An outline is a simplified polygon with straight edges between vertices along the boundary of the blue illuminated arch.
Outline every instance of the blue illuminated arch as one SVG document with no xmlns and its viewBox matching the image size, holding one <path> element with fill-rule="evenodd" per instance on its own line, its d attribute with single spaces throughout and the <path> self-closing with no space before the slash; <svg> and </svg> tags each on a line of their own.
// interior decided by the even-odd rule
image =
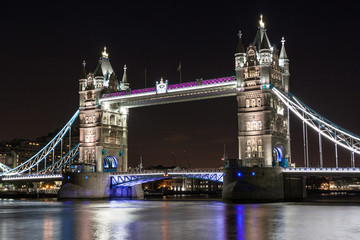
<svg viewBox="0 0 360 240">
<path fill-rule="evenodd" d="M 116 157 L 112 156 L 106 156 L 103 161 L 103 171 L 106 172 L 116 172 L 117 165 L 117 161 Z"/>
<path fill-rule="evenodd" d="M 281 162 L 283 157 L 283 152 L 281 148 L 279 147 L 275 147 L 273 151 L 276 155 L 277 159 L 275 159 L 279 162 Z"/>
</svg>

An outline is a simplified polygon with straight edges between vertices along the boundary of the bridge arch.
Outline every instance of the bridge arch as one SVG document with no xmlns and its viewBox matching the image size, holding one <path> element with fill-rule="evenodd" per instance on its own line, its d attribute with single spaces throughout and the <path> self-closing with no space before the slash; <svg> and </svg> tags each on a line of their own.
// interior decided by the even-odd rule
<svg viewBox="0 0 360 240">
<path fill-rule="evenodd" d="M 116 156 L 105 156 L 105 158 L 103 160 L 103 171 L 106 172 L 116 172 L 118 162 Z"/>
</svg>

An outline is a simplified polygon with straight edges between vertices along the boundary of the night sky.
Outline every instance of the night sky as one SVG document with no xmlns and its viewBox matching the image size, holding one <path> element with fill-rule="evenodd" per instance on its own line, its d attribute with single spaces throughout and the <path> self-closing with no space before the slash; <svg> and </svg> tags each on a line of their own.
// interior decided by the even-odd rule
<svg viewBox="0 0 360 240">
<path fill-rule="evenodd" d="M 326 118 L 352 132 L 359 134 L 359 119 L 360 49 L 359 19 L 357 9 L 345 1 L 338 5 L 302 1 L 295 3 L 248 1 L 219 2 L 171 1 L 118 1 L 114 2 L 98 1 L 92 4 L 88 1 L 65 3 L 37 2 L 32 1 L 26 4 L 4 2 L 0 8 L 0 62 L 1 85 L 0 90 L 1 122 L 0 127 L 0 141 L 7 141 L 16 138 L 34 139 L 64 125 L 78 108 L 78 83 L 83 59 L 87 62 L 87 69 L 94 71 L 103 48 L 107 47 L 111 64 L 120 80 L 122 76 L 124 63 L 128 68 L 128 80 L 132 89 L 144 88 L 144 69 L 147 68 L 147 87 L 152 86 L 163 76 L 171 84 L 179 82 L 179 74 L 176 70 L 181 60 L 183 82 L 234 75 L 234 58 L 238 31 L 242 30 L 244 46 L 253 41 L 257 28 L 260 14 L 263 14 L 270 42 L 281 48 L 281 37 L 285 37 L 287 54 L 290 60 L 290 91 L 301 100 Z M 129 166 L 136 166 L 142 154 L 144 165 L 179 165 L 183 167 L 220 167 L 225 143 L 228 158 L 237 158 L 237 117 L 235 97 L 216 99 L 142 108 L 130 109 L 129 130 Z M 292 115 L 291 120 L 293 162 L 299 166 L 303 165 L 303 153 L 300 122 Z M 311 162 L 316 166 L 318 159 L 316 134 L 310 141 Z M 325 165 L 335 165 L 333 145 L 326 149 Z M 341 166 L 350 166 L 350 154 L 340 152 Z M 355 156 L 359 166 L 360 156 Z"/>
</svg>

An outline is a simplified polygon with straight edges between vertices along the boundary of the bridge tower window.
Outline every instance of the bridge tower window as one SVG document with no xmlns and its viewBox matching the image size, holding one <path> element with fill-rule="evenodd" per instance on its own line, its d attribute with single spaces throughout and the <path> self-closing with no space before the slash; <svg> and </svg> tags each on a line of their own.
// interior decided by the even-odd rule
<svg viewBox="0 0 360 240">
<path fill-rule="evenodd" d="M 260 108 L 261 104 L 261 98 L 257 98 L 257 106 L 259 106 Z"/>
<path fill-rule="evenodd" d="M 251 99 L 251 105 L 252 107 L 256 107 L 256 101 L 253 97 L 253 99 Z"/>
<path fill-rule="evenodd" d="M 110 117 L 110 125 L 115 125 L 115 117 L 116 116 L 112 115 Z"/>
</svg>

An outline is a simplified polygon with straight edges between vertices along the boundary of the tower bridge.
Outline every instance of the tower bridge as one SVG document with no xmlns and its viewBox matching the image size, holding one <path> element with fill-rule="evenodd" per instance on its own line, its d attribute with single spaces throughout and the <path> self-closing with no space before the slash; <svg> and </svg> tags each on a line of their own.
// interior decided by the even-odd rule
<svg viewBox="0 0 360 240">
<path fill-rule="evenodd" d="M 223 197 L 228 199 L 269 200 L 304 198 L 304 176 L 358 176 L 360 170 L 355 167 L 355 154 L 360 154 L 360 137 L 347 131 L 318 114 L 290 93 L 290 74 L 289 61 L 285 48 L 285 39 L 281 38 L 281 48 L 279 52 L 275 44 L 271 44 L 266 31 L 265 24 L 261 19 L 253 41 L 245 48 L 242 41 L 242 32 L 238 33 L 238 42 L 234 58 L 236 75 L 218 78 L 171 84 L 162 78 L 152 87 L 134 90 L 130 88 L 125 65 L 122 79 L 118 80 L 105 47 L 95 71 L 89 72 L 84 61 L 79 82 L 79 109 L 59 133 L 37 154 L 24 163 L 12 169 L 0 163 L 1 174 L 4 182 L 24 178 L 34 178 L 40 174 L 46 175 L 59 172 L 67 164 L 77 165 L 81 172 L 61 174 L 64 184 L 62 192 L 63 197 L 102 197 L 117 194 L 118 190 L 108 191 L 124 187 L 133 188 L 144 182 L 173 177 L 195 177 L 224 183 Z M 236 97 L 238 105 L 236 110 L 238 118 L 238 159 L 232 160 L 226 159 L 223 170 L 216 170 L 205 172 L 186 170 L 179 172 L 144 172 L 134 173 L 128 172 L 128 125 L 129 109 L 133 108 L 214 98 Z M 290 112 L 302 121 L 304 153 L 304 168 L 296 168 L 291 158 L 290 131 Z M 79 143 L 60 159 L 49 166 L 44 161 L 49 154 L 53 153 L 56 146 L 63 143 L 64 136 L 71 133 L 69 129 L 78 116 L 80 124 L 80 134 Z M 308 127 L 318 132 L 319 152 L 319 168 L 309 168 L 308 145 Z M 322 138 L 326 138 L 334 143 L 335 155 L 335 164 L 333 168 L 324 168 Z M 337 149 L 340 145 L 351 153 L 351 168 L 339 168 Z M 36 167 L 36 174 L 30 171 Z M 100 184 L 103 188 L 94 190 Z M 78 156 L 78 160 L 74 161 L 74 156 Z"/>
</svg>

